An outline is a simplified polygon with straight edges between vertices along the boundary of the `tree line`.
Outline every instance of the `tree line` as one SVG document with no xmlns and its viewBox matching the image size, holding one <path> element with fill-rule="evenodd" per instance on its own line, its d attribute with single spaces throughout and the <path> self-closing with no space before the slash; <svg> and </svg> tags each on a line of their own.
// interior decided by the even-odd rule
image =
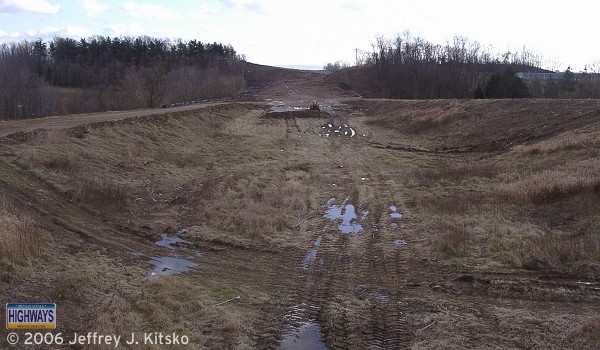
<svg viewBox="0 0 600 350">
<path fill-rule="evenodd" d="M 363 52 L 356 64 L 372 66 L 382 87 L 381 94 L 386 97 L 410 99 L 463 98 L 503 98 L 536 97 L 565 98 L 573 97 L 584 98 L 590 97 L 597 98 L 600 87 L 598 74 L 579 75 L 575 80 L 568 69 L 564 74 L 566 81 L 524 81 L 514 75 L 518 72 L 529 72 L 538 73 L 551 71 L 542 68 L 545 59 L 540 55 L 529 51 L 525 48 L 520 52 L 506 52 L 502 54 L 493 53 L 490 48 L 461 36 L 456 36 L 444 45 L 435 44 L 405 32 L 391 40 L 384 37 L 377 37 L 371 52 Z"/>
<path fill-rule="evenodd" d="M 77 40 L 69 38 L 57 37 L 48 42 L 41 40 L 30 42 L 9 43 L 0 45 L 0 118 L 23 118 L 38 117 L 61 113 L 76 113 L 149 107 L 155 107 L 165 104 L 230 96 L 240 91 L 244 85 L 242 61 L 246 58 L 236 53 L 232 46 L 219 43 L 203 43 L 197 40 L 185 41 L 173 41 L 145 36 L 135 37 L 108 37 L 97 36 L 85 39 Z"/>
</svg>

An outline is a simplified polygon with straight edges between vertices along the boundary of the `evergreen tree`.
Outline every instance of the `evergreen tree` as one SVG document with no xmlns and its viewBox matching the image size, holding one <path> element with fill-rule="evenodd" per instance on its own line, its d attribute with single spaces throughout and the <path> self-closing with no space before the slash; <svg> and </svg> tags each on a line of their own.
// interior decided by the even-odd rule
<svg viewBox="0 0 600 350">
<path fill-rule="evenodd" d="M 527 87 L 521 79 L 514 74 L 510 68 L 502 74 L 497 73 L 492 75 L 488 81 L 485 88 L 485 98 L 524 98 L 529 97 L 529 93 Z"/>
<path fill-rule="evenodd" d="M 576 82 L 575 78 L 575 74 L 571 71 L 571 67 L 569 66 L 565 72 L 563 73 L 563 77 L 560 83 L 561 90 L 565 92 L 573 92 L 575 89 Z"/>
<path fill-rule="evenodd" d="M 485 98 L 485 94 L 483 89 L 479 86 L 475 89 L 474 94 L 474 99 L 483 99 Z"/>
</svg>

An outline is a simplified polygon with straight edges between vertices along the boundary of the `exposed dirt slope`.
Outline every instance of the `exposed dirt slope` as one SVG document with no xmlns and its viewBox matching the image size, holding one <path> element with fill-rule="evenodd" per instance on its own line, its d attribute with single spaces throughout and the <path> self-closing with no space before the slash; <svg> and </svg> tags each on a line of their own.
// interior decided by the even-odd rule
<svg viewBox="0 0 600 350">
<path fill-rule="evenodd" d="M 542 100 L 518 99 L 516 100 L 426 100 L 422 101 L 390 100 L 368 100 L 352 101 L 352 105 L 365 110 L 367 115 L 372 118 L 366 123 L 393 130 L 399 134 L 417 136 L 426 140 L 423 144 L 430 144 L 432 149 L 470 151 L 497 151 L 504 152 L 517 145 L 547 140 L 560 134 L 587 126 L 597 126 L 600 121 L 600 100 Z"/>
</svg>

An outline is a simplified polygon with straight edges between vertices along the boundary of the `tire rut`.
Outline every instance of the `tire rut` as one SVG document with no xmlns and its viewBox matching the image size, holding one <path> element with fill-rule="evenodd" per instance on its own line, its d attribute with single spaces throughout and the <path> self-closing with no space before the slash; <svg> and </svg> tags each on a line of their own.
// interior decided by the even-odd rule
<svg viewBox="0 0 600 350">
<path fill-rule="evenodd" d="M 398 249 L 393 255 L 386 253 L 385 245 L 391 245 L 390 232 L 381 228 L 389 222 L 387 213 L 380 204 L 366 222 L 365 231 L 360 234 L 345 234 L 338 232 L 336 227 L 323 218 L 313 223 L 315 235 L 306 251 L 299 251 L 294 258 L 297 263 L 299 273 L 303 273 L 303 282 L 295 286 L 298 303 L 290 308 L 283 334 L 289 332 L 303 322 L 314 320 L 320 324 L 325 342 L 331 349 L 389 349 L 400 348 L 410 340 L 407 335 L 403 313 L 404 301 L 398 278 L 404 275 L 406 268 L 396 262 L 402 258 Z M 372 228 L 379 228 L 379 232 L 374 232 Z"/>
</svg>

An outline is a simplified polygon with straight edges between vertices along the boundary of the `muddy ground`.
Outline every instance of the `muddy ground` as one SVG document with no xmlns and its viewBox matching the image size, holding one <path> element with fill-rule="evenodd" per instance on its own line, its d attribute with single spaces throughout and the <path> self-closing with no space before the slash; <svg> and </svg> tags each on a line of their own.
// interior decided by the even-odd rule
<svg viewBox="0 0 600 350">
<path fill-rule="evenodd" d="M 48 121 L 22 121 L 0 131 L 0 175 L 2 228 L 18 235 L 4 235 L 2 256 L 0 278 L 0 302 L 56 302 L 58 331 L 126 335 L 159 332 L 189 336 L 191 342 L 186 346 L 145 344 L 121 348 L 260 349 L 447 349 L 451 348 L 556 349 L 597 349 L 600 345 L 600 174 L 600 102 L 591 100 L 456 100 L 415 101 L 365 100 L 338 85 L 326 84 L 327 74 L 252 66 L 247 75 L 253 86 L 243 101 L 163 111 L 127 112 L 127 119 L 98 115 L 91 118 L 58 117 Z M 317 99 L 323 111 L 315 114 L 303 110 Z M 26 348 L 23 344 L 9 347 L 1 336 L 1 347 Z M 78 348 L 110 348 L 85 345 Z"/>
</svg>

